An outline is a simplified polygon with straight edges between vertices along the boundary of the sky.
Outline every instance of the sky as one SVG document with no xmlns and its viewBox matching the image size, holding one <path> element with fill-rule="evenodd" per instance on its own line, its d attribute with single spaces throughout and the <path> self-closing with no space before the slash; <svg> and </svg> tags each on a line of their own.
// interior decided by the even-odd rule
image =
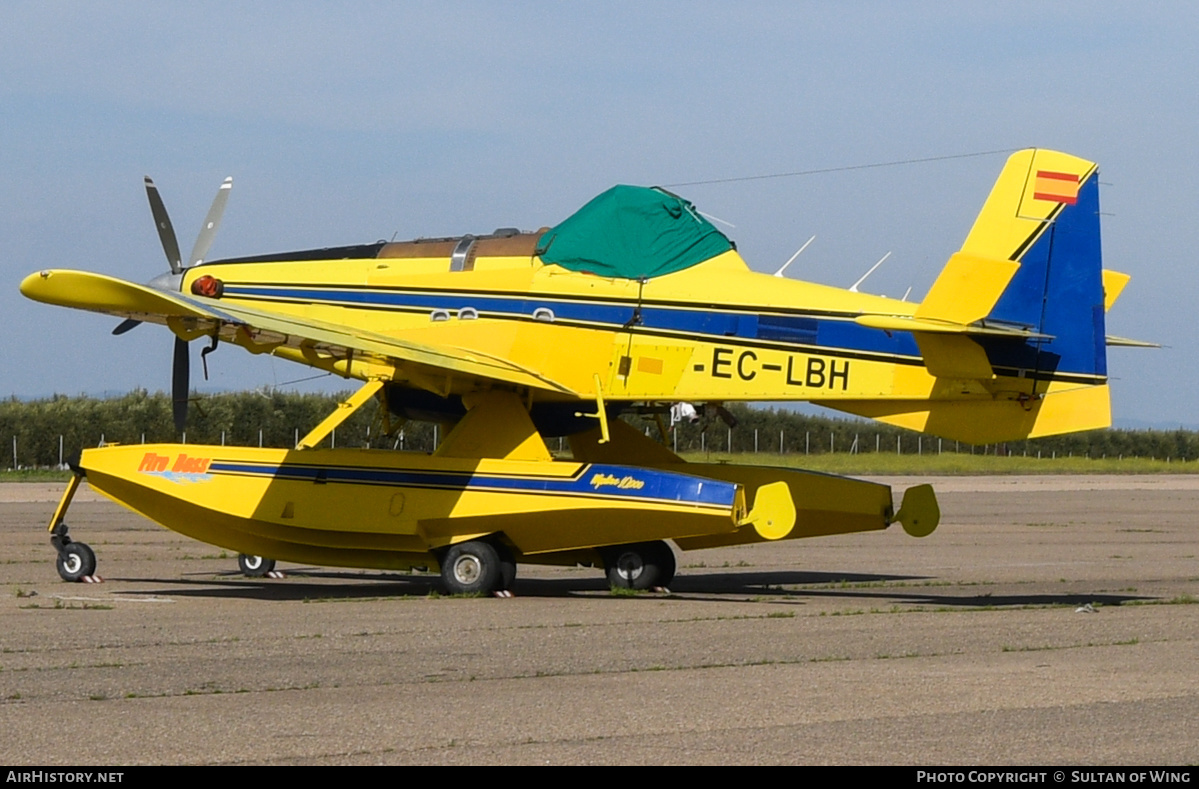
<svg viewBox="0 0 1199 789">
<path fill-rule="evenodd" d="M 81 268 L 144 283 L 168 268 L 146 203 L 142 176 L 155 178 L 186 254 L 222 178 L 235 176 L 232 195 L 210 258 L 555 224 L 613 183 L 665 185 L 732 179 L 673 188 L 715 218 L 754 269 L 773 272 L 812 234 L 817 237 L 787 275 L 847 288 L 886 252 L 892 254 L 860 289 L 918 301 L 967 233 L 1009 150 L 1033 146 L 1064 150 L 1100 163 L 1104 264 L 1133 277 L 1108 319 L 1108 333 L 1162 343 L 1163 349 L 1109 349 L 1115 419 L 1124 426 L 1199 426 L 1196 313 L 1199 285 L 1188 250 L 1199 248 L 1197 134 L 1199 130 L 1199 8 L 1190 3 L 1020 2 L 469 2 L 64 2 L 7 0 L 0 5 L 0 316 L 0 397 L 168 389 L 172 340 L 164 328 L 149 325 L 113 338 L 114 319 L 33 303 L 17 292 L 21 278 L 44 267 Z M 192 380 L 200 389 L 345 388 L 300 366 L 225 348 L 208 358 L 212 378 L 204 383 L 196 360 Z"/>
</svg>

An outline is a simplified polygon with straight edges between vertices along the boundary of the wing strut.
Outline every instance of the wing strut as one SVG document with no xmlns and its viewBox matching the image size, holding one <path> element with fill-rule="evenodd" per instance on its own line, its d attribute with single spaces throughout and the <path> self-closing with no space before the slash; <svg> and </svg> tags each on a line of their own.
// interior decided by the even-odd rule
<svg viewBox="0 0 1199 789">
<path fill-rule="evenodd" d="M 372 379 L 367 381 L 352 395 L 346 401 L 339 403 L 337 408 L 298 443 L 296 449 L 301 450 L 315 447 L 328 435 L 382 389 L 384 382 L 380 379 Z"/>
</svg>

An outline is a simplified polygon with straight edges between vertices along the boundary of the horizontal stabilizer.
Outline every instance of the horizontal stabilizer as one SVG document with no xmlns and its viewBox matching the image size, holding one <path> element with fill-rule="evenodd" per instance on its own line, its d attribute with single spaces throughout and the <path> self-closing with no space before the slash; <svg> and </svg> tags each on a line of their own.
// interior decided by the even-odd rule
<svg viewBox="0 0 1199 789">
<path fill-rule="evenodd" d="M 1161 344 L 1110 335 L 1106 335 L 1105 338 L 1106 345 L 1110 347 L 1131 347 L 1154 348 L 1162 348 Z"/>
<path fill-rule="evenodd" d="M 1104 311 L 1109 311 L 1116 301 L 1131 278 L 1130 275 L 1106 269 L 1102 269 L 1102 279 L 1104 294 Z"/>
<path fill-rule="evenodd" d="M 900 331 L 963 335 L 968 336 L 1029 339 L 1053 339 L 1050 335 L 1043 334 L 1025 329 L 994 325 L 964 324 L 896 315 L 863 315 L 855 318 L 855 323 L 863 326 L 890 331 Z"/>
</svg>

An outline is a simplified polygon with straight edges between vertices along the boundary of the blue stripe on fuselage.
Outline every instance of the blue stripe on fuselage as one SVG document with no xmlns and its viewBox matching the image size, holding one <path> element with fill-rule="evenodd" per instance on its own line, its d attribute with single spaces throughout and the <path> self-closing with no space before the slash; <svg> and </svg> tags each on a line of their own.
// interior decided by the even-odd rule
<svg viewBox="0 0 1199 789">
<path fill-rule="evenodd" d="M 708 308 L 657 305 L 643 304 L 635 330 L 677 332 L 711 342 L 732 339 L 805 346 L 834 354 L 839 350 L 920 359 L 912 334 L 904 332 L 889 333 L 856 325 L 851 319 L 738 312 Z M 458 293 L 429 293 L 361 288 L 340 289 L 305 286 L 269 286 L 225 284 L 225 295 L 231 298 L 290 301 L 304 303 L 322 302 L 375 309 L 456 311 L 469 306 L 483 315 L 528 319 L 538 308 L 552 309 L 556 321 L 591 324 L 614 332 L 625 327 L 634 319 L 635 305 L 529 297 L 504 297 L 465 291 Z"/>
<path fill-rule="evenodd" d="M 584 467 L 579 474 L 572 478 L 474 473 L 291 464 L 276 464 L 214 460 L 209 467 L 209 473 L 261 476 L 319 483 L 343 483 L 454 490 L 495 491 L 537 494 L 549 493 L 684 503 L 698 506 L 731 507 L 735 499 L 736 485 L 724 481 L 644 468 L 596 464 Z"/>
</svg>

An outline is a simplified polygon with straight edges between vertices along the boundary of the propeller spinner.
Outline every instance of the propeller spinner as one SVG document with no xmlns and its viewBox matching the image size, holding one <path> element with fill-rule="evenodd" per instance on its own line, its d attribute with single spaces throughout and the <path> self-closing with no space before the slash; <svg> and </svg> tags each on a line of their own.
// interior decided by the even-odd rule
<svg viewBox="0 0 1199 789">
<path fill-rule="evenodd" d="M 145 176 L 145 186 L 151 210 L 163 249 L 171 270 L 152 280 L 150 285 L 164 290 L 181 289 L 184 269 L 201 264 L 211 246 L 223 215 L 233 181 L 232 177 L 226 178 L 220 187 L 192 249 L 187 267 L 183 266 L 175 233 L 167 211 L 156 186 L 150 177 Z M 187 341 L 176 336 L 174 345 L 172 379 L 172 411 L 176 430 L 182 432 L 185 426 L 188 408 L 190 361 Z M 123 321 L 112 331 L 114 335 L 123 334 L 142 322 L 131 318 Z"/>
</svg>

